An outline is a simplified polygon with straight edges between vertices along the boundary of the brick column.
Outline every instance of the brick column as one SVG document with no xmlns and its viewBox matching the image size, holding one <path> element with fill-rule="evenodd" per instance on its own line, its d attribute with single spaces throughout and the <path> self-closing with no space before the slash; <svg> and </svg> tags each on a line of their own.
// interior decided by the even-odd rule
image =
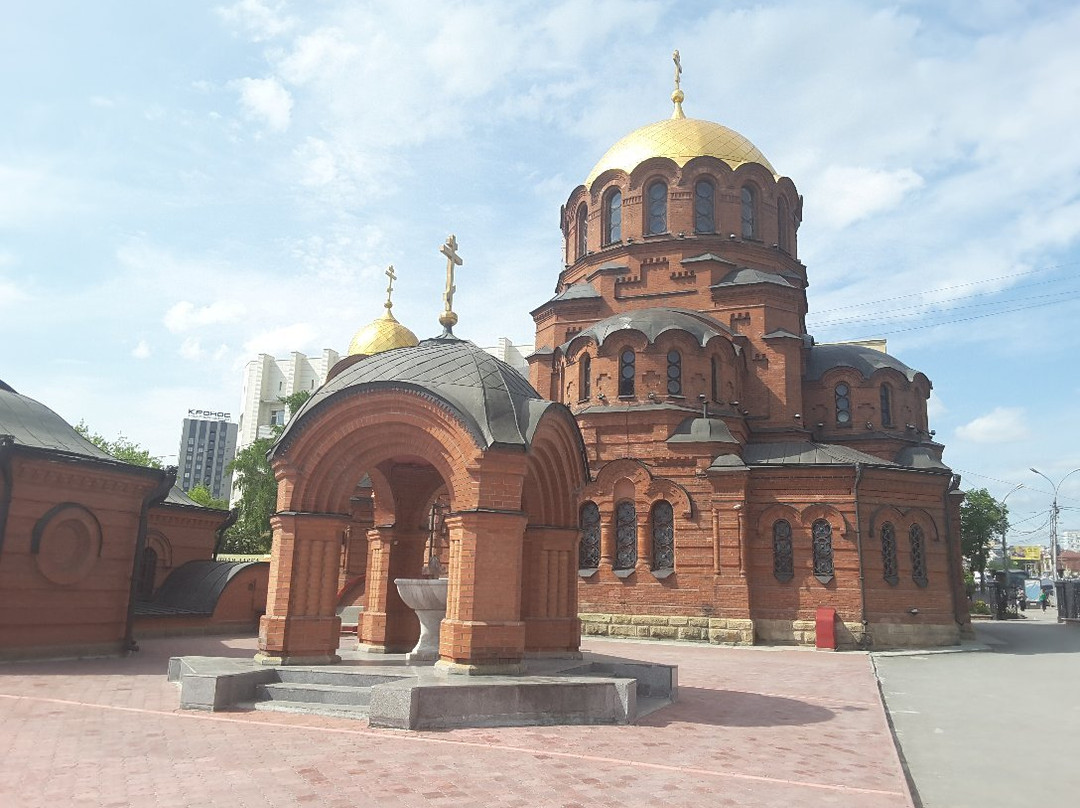
<svg viewBox="0 0 1080 808">
<path fill-rule="evenodd" d="M 580 621 L 577 616 L 577 544 L 580 531 L 571 528 L 531 527 L 525 529 L 525 566 L 522 573 L 523 601 L 527 607 L 524 615 L 526 652 L 531 655 L 579 656 L 580 634 Z"/>
<path fill-rule="evenodd" d="M 450 576 L 446 619 L 442 623 L 438 668 L 450 673 L 473 674 L 515 674 L 524 671 L 525 628 L 521 615 L 522 552 L 526 515 L 520 511 L 475 510 L 450 515 L 446 521 L 450 534 Z"/>
<path fill-rule="evenodd" d="M 342 532 L 348 521 L 347 517 L 331 514 L 287 513 L 276 514 L 271 521 L 274 533 L 266 614 L 260 619 L 259 650 L 254 659 L 269 664 L 323 664 L 340 661 L 336 653 L 340 638 L 340 619 L 334 614 Z"/>
<path fill-rule="evenodd" d="M 651 512 L 646 510 L 645 514 L 638 513 L 637 530 L 637 561 L 635 569 L 650 570 L 652 566 L 651 516 Z"/>
<path fill-rule="evenodd" d="M 600 533 L 600 566 L 610 570 L 613 566 L 615 556 L 616 538 L 616 523 L 613 511 L 606 511 L 601 510 Z"/>
<path fill-rule="evenodd" d="M 398 578 L 417 578 L 421 575 L 426 536 L 423 531 L 405 531 L 392 526 L 382 526 L 368 531 L 369 561 L 366 588 L 365 607 L 358 629 L 358 647 L 371 652 L 400 653 L 410 651 L 419 637 L 419 622 L 414 612 L 402 602 L 394 581 Z"/>
</svg>

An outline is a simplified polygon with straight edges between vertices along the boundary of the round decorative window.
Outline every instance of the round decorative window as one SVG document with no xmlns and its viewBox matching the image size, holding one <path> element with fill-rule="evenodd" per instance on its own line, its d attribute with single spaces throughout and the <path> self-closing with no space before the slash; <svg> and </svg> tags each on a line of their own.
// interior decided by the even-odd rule
<svg viewBox="0 0 1080 808">
<path fill-rule="evenodd" d="M 81 505 L 67 504 L 56 507 L 40 519 L 34 528 L 32 547 L 38 569 L 45 578 L 58 585 L 72 585 L 87 577 L 95 565 L 100 554 L 102 539 L 100 526 L 92 514 Z"/>
</svg>

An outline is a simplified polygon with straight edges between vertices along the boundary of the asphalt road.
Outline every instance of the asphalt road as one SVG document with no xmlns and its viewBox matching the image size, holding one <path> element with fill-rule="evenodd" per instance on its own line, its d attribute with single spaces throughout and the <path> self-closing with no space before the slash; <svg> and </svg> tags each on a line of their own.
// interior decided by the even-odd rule
<svg viewBox="0 0 1080 808">
<path fill-rule="evenodd" d="M 985 808 L 992 806 L 1080 805 L 1080 625 L 1057 624 L 1055 611 L 1027 610 L 1026 619 L 1002 622 L 990 621 L 976 623 L 977 639 L 985 651 L 873 655 L 884 697 L 916 794 L 916 804 L 929 808 Z"/>
</svg>

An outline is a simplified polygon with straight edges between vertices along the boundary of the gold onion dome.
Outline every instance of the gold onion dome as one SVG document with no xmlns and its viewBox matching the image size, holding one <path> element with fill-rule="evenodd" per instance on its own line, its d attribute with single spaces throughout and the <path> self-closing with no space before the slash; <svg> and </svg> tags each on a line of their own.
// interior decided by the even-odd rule
<svg viewBox="0 0 1080 808">
<path fill-rule="evenodd" d="M 590 188 L 599 175 L 608 170 L 617 169 L 629 173 L 647 159 L 658 157 L 669 158 L 681 168 L 694 157 L 707 156 L 721 159 L 734 169 L 745 163 L 759 163 L 777 177 L 776 171 L 758 148 L 742 135 L 722 125 L 713 122 L 685 117 L 681 106 L 685 96 L 679 85 L 682 70 L 677 50 L 673 55 L 676 66 L 675 90 L 670 97 L 675 107 L 671 118 L 639 128 L 616 142 L 592 169 L 585 182 L 586 188 Z"/>
<path fill-rule="evenodd" d="M 398 348 L 418 346 L 419 341 L 413 332 L 402 324 L 387 310 L 383 316 L 358 330 L 353 337 L 348 350 L 349 355 L 371 355 Z"/>
</svg>

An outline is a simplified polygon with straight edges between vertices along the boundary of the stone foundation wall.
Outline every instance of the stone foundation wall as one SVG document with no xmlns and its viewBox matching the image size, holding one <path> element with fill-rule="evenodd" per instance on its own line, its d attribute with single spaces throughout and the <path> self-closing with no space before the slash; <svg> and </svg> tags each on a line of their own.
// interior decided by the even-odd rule
<svg viewBox="0 0 1080 808">
<path fill-rule="evenodd" d="M 581 613 L 580 617 L 582 636 L 604 636 L 616 638 L 671 640 L 687 640 L 728 645 L 752 645 L 754 641 L 754 622 L 746 619 L 732 619 L 708 617 L 641 615 L 594 613 Z"/>
<path fill-rule="evenodd" d="M 959 645 L 961 638 L 960 626 L 955 623 L 949 624 L 903 624 L 878 622 L 871 624 L 870 631 L 873 641 L 873 649 L 878 650 L 893 648 L 921 648 Z"/>
<path fill-rule="evenodd" d="M 861 622 L 837 622 L 837 641 L 839 650 L 848 650 L 868 647 L 876 651 L 893 648 L 934 647 L 957 645 L 960 641 L 960 629 L 959 625 L 925 624 L 872 623 L 867 627 L 870 637 L 868 646 Z M 758 619 L 753 622 L 756 641 L 765 644 L 814 646 L 816 642 L 816 630 L 814 620 L 772 620 Z"/>
</svg>

